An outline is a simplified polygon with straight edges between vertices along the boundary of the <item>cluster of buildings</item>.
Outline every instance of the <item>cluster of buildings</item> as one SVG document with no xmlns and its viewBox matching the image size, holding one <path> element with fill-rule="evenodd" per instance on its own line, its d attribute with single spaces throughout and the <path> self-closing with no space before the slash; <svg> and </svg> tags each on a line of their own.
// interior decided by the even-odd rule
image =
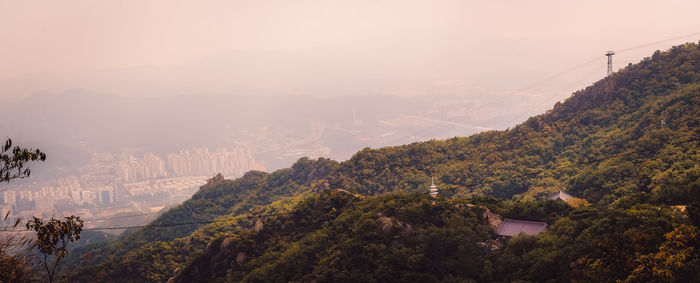
<svg viewBox="0 0 700 283">
<path fill-rule="evenodd" d="M 244 147 L 237 147 L 230 150 L 222 147 L 211 153 L 207 147 L 199 147 L 190 149 L 183 149 L 176 153 L 167 154 L 167 163 L 160 157 L 156 155 L 148 153 L 141 158 L 137 157 L 132 154 L 122 154 L 116 166 L 116 174 L 118 178 L 125 182 L 130 182 L 180 176 L 210 176 L 217 173 L 221 173 L 227 176 L 240 176 L 251 169 L 260 170 L 264 170 L 264 167 L 256 163 L 250 150 Z"/>
<path fill-rule="evenodd" d="M 239 177 L 249 170 L 266 170 L 260 165 L 256 164 L 249 149 L 239 146 L 232 149 L 220 148 L 211 153 L 207 147 L 184 149 L 177 153 L 168 154 L 166 160 L 152 153 L 147 153 L 139 157 L 129 152 L 118 156 L 107 153 L 94 153 L 92 163 L 77 170 L 74 175 L 66 176 L 60 178 L 17 182 L 0 187 L 0 213 L 11 211 L 10 221 L 17 218 L 28 219 L 34 216 L 47 218 L 64 215 L 87 215 L 107 217 L 111 214 L 135 212 L 151 212 L 159 210 L 166 206 L 177 204 L 189 198 L 212 176 L 219 173 L 231 178 Z"/>
<path fill-rule="evenodd" d="M 199 176 L 195 176 L 193 177 L 177 177 L 146 181 L 124 184 L 121 191 L 127 196 L 131 198 L 137 198 L 143 196 L 153 197 L 154 196 L 165 193 L 169 195 L 169 197 L 182 196 L 182 193 L 188 189 L 193 188 L 198 188 L 206 183 L 207 179 L 211 177 Z M 187 197 L 191 196 L 191 193 L 184 196 Z"/>
<path fill-rule="evenodd" d="M 79 185 L 77 186 L 69 185 L 71 186 L 43 186 L 40 190 L 36 191 L 24 188 L 18 189 L 7 190 L 0 193 L 0 210 L 6 211 L 12 209 L 12 215 L 18 217 L 25 219 L 31 218 L 32 216 L 43 217 L 49 217 L 61 215 L 65 212 L 70 213 L 81 207 L 95 207 L 114 204 L 116 195 L 114 189 L 110 186 L 105 186 L 89 188 L 85 188 Z"/>
<path fill-rule="evenodd" d="M 149 153 L 144 155 L 143 158 L 139 159 L 132 155 L 123 154 L 116 168 L 116 173 L 117 177 L 124 181 L 130 181 L 154 179 L 168 176 L 163 160 L 158 156 Z"/>
<path fill-rule="evenodd" d="M 172 153 L 167 155 L 168 170 L 176 176 L 209 175 L 214 175 L 211 173 L 221 173 L 227 176 L 240 176 L 252 169 L 261 170 L 261 166 L 256 164 L 250 150 L 244 147 L 237 147 L 230 151 L 225 148 L 219 148 L 214 152 L 210 152 L 208 148 L 204 147 L 198 148 L 184 149 L 177 153 Z"/>
<path fill-rule="evenodd" d="M 0 212 L 12 211 L 10 221 L 14 221 L 15 218 L 29 219 L 33 216 L 48 218 L 63 215 L 89 215 L 108 216 L 113 213 L 134 212 L 149 212 L 184 201 L 192 195 L 202 185 L 206 183 L 207 177 L 203 176 L 163 178 L 155 180 L 127 183 L 115 182 L 111 185 L 84 187 L 79 184 L 44 186 L 37 190 L 32 190 L 24 186 L 10 189 L 0 192 Z"/>
</svg>

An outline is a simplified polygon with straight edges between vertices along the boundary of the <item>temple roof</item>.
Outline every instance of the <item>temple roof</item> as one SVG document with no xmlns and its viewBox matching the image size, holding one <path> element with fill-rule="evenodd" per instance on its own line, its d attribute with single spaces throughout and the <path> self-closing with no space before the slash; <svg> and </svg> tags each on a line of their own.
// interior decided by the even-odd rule
<svg viewBox="0 0 700 283">
<path fill-rule="evenodd" d="M 509 219 L 505 219 L 499 228 L 497 232 L 498 236 L 514 236 L 523 233 L 529 235 L 536 235 L 540 233 L 545 230 L 547 226 L 546 222 L 538 222 L 517 220 Z"/>
<path fill-rule="evenodd" d="M 565 201 L 569 199 L 575 198 L 577 198 L 563 191 L 559 190 L 558 192 L 548 197 L 548 199 L 553 200 L 560 199 Z"/>
</svg>

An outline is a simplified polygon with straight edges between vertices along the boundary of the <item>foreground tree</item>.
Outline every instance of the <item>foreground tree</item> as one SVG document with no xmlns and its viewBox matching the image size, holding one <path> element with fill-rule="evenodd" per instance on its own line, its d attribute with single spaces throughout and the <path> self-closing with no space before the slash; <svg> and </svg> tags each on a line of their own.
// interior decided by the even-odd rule
<svg viewBox="0 0 700 283">
<path fill-rule="evenodd" d="M 697 249 L 700 230 L 696 226 L 683 224 L 665 235 L 666 240 L 659 248 L 657 252 L 640 256 L 637 260 L 640 264 L 634 269 L 624 282 L 698 282 L 700 278 L 697 271 L 700 267 L 700 255 Z"/>
<path fill-rule="evenodd" d="M 33 242 L 25 234 L 21 234 L 14 231 L 21 222 L 20 218 L 15 219 L 13 222 L 9 222 L 11 211 L 7 211 L 4 216 L 0 221 L 0 282 L 25 282 L 29 281 L 29 253 L 25 253 L 32 247 Z M 12 146 L 12 141 L 8 138 L 4 144 L 0 146 L 0 183 L 8 183 L 13 180 L 29 177 L 31 172 L 28 168 L 24 168 L 29 161 L 45 161 L 46 155 L 38 149 L 32 149 L 22 148 L 18 146 Z M 0 189 L 1 192 L 7 189 Z"/>
<path fill-rule="evenodd" d="M 65 221 L 53 218 L 45 224 L 42 219 L 35 217 L 25 225 L 29 229 L 34 230 L 37 234 L 36 246 L 43 255 L 43 266 L 46 270 L 49 282 L 53 282 L 56 269 L 63 257 L 68 253 L 67 246 L 70 242 L 75 242 L 79 240 L 83 226 L 83 222 L 78 216 L 65 217 Z M 50 258 L 55 255 L 55 259 L 51 265 Z"/>
<path fill-rule="evenodd" d="M 21 251 L 26 251 L 32 248 L 33 242 L 27 235 L 14 232 L 21 221 L 18 217 L 13 224 L 7 224 L 10 214 L 9 210 L 1 220 L 0 227 L 0 282 L 28 282 L 30 277 L 29 254 Z"/>
<path fill-rule="evenodd" d="M 0 182 L 9 182 L 14 179 L 20 178 L 26 178 L 30 176 L 31 170 L 25 167 L 26 163 L 30 161 L 45 161 L 46 155 L 38 149 L 32 149 L 22 148 L 18 146 L 12 147 L 12 143 L 11 139 L 7 139 L 4 146 L 0 147 Z"/>
</svg>

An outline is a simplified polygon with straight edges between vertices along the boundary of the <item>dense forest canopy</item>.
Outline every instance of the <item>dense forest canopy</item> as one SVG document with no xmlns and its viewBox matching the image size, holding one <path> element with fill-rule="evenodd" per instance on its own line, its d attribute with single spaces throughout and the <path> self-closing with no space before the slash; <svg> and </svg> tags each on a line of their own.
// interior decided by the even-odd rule
<svg viewBox="0 0 700 283">
<path fill-rule="evenodd" d="M 189 200 L 156 219 L 152 226 L 127 232 L 117 240 L 79 247 L 66 261 L 64 274 L 81 283 L 102 280 L 127 282 L 150 281 L 278 281 L 448 281 L 512 282 L 517 280 L 544 282 L 578 281 L 683 282 L 700 280 L 699 230 L 700 218 L 700 97 L 700 45 L 689 43 L 655 54 L 576 93 L 546 113 L 531 118 L 509 130 L 375 149 L 365 148 L 346 161 L 301 158 L 293 166 L 270 173 L 252 171 L 235 180 L 224 180 L 206 184 Z M 548 230 L 536 236 L 522 235 L 498 241 L 488 216 L 547 222 Z M 576 206 L 545 198 L 559 189 L 586 200 Z M 436 200 L 425 194 L 433 176 L 441 191 Z M 168 225 L 195 222 L 190 225 Z M 222 220 L 209 224 L 200 222 Z"/>
</svg>

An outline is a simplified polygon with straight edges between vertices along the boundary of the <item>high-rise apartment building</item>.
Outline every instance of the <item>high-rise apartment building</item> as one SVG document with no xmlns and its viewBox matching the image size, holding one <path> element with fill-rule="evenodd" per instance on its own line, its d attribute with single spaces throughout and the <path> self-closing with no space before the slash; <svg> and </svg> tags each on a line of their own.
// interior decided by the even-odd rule
<svg viewBox="0 0 700 283">
<path fill-rule="evenodd" d="M 230 151 L 225 148 L 219 148 L 214 152 L 210 152 L 208 148 L 204 147 L 198 148 L 184 149 L 177 153 L 172 153 L 167 156 L 168 166 L 168 170 L 176 176 L 208 176 L 219 173 L 229 176 L 240 176 L 253 167 L 254 161 L 251 151 L 244 147 L 237 147 Z"/>
</svg>

